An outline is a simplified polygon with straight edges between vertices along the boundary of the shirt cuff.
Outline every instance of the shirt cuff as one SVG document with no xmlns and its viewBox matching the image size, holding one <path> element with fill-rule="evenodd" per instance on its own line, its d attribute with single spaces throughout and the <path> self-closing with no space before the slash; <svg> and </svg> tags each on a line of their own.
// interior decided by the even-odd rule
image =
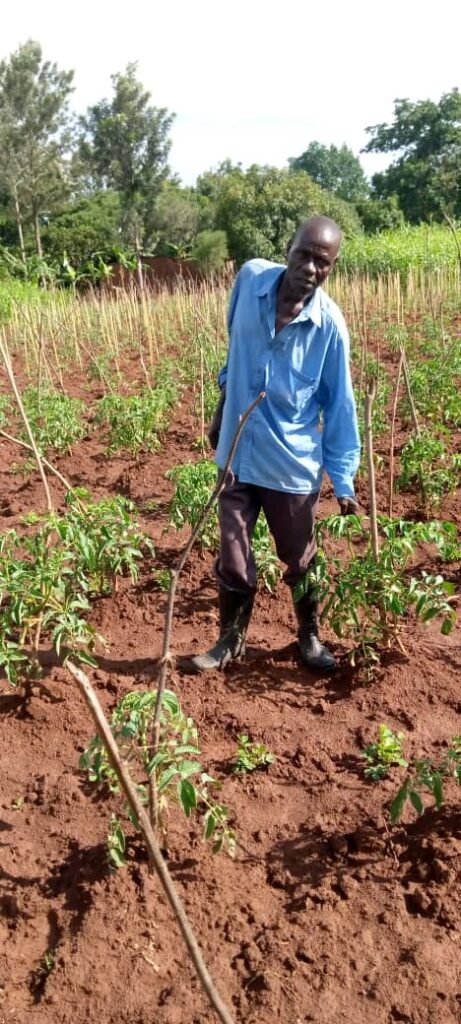
<svg viewBox="0 0 461 1024">
<path fill-rule="evenodd" d="M 342 476 L 340 477 L 336 475 L 330 477 L 334 490 L 336 498 L 348 497 L 355 498 L 355 493 L 353 477 L 348 475 Z"/>
</svg>

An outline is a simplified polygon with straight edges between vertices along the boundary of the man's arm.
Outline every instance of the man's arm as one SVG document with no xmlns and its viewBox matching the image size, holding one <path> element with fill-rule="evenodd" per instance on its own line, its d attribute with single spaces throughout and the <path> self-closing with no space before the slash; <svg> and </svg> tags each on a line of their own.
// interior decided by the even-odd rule
<svg viewBox="0 0 461 1024">
<path fill-rule="evenodd" d="M 227 366 L 227 362 L 218 373 L 218 382 L 221 392 L 220 397 L 207 433 L 208 439 L 213 450 L 216 450 L 218 445 L 226 394 Z M 228 332 L 230 341 L 232 322 L 239 295 L 240 283 L 240 272 L 235 281 L 232 292 L 228 311 L 227 322 Z"/>
<path fill-rule="evenodd" d="M 324 426 L 322 443 L 323 451 L 323 465 L 333 485 L 342 514 L 349 514 L 359 511 L 354 490 L 354 479 L 360 460 L 360 444 L 355 403 L 349 365 L 349 339 L 346 328 L 342 330 L 334 326 L 323 369 L 319 390 L 319 398 L 323 410 Z"/>
</svg>

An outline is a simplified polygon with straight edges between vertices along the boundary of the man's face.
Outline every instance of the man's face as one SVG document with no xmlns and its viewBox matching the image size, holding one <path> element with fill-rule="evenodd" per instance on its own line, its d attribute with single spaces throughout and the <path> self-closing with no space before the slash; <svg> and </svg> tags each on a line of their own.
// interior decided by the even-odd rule
<svg viewBox="0 0 461 1024">
<path fill-rule="evenodd" d="M 314 290 L 324 283 L 334 266 L 338 253 L 339 245 L 337 239 L 326 231 L 312 228 L 307 228 L 297 235 L 288 254 L 287 275 L 293 288 L 307 297 L 313 294 Z"/>
</svg>

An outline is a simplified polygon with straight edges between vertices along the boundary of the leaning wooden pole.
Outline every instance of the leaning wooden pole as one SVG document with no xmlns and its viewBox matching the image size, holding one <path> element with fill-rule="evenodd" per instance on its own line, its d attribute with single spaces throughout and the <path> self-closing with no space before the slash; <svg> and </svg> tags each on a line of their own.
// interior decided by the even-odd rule
<svg viewBox="0 0 461 1024">
<path fill-rule="evenodd" d="M 146 811 L 141 803 L 133 781 L 121 758 L 116 742 L 97 696 L 86 674 L 71 661 L 67 661 L 66 666 L 77 681 L 79 688 L 96 726 L 97 732 L 106 751 L 121 788 L 135 816 L 168 901 L 180 930 L 203 989 L 222 1024 L 234 1024 L 234 1018 L 218 993 L 204 960 L 185 910 L 164 860 Z"/>
</svg>

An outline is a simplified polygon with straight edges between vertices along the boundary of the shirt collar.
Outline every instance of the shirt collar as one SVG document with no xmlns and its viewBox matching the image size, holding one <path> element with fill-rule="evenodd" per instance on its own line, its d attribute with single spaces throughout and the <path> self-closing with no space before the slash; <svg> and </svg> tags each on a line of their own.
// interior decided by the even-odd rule
<svg viewBox="0 0 461 1024">
<path fill-rule="evenodd" d="M 317 288 L 314 292 L 313 296 L 303 308 L 293 322 L 303 321 L 310 319 L 319 329 L 322 325 L 321 289 Z M 275 286 L 281 275 L 287 268 L 283 265 L 275 265 L 259 274 L 259 283 L 255 293 L 259 296 L 263 296 L 268 294 Z"/>
</svg>

